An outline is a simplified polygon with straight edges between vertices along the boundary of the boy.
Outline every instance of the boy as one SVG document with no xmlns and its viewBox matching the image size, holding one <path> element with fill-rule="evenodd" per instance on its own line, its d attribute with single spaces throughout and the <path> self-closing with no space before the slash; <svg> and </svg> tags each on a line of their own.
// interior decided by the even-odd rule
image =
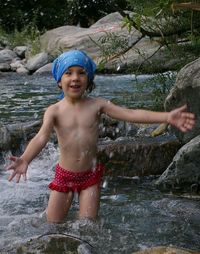
<svg viewBox="0 0 200 254">
<path fill-rule="evenodd" d="M 12 163 L 7 169 L 13 171 L 9 178 L 10 182 L 15 176 L 18 183 L 22 175 L 26 181 L 26 174 L 29 164 L 39 153 L 44 147 L 48 141 L 51 133 L 54 129 L 57 135 L 60 152 L 59 162 L 56 167 L 55 179 L 49 185 L 51 192 L 46 213 L 48 222 L 61 222 L 67 214 L 72 202 L 74 192 L 78 192 L 80 208 L 79 215 L 80 218 L 96 218 L 98 213 L 100 194 L 100 182 L 104 171 L 104 167 L 98 163 L 96 158 L 99 122 L 101 114 L 106 114 L 111 117 L 116 119 L 130 122 L 145 123 L 168 123 L 173 125 L 185 132 L 191 129 L 195 123 L 194 114 L 186 112 L 186 106 L 178 108 L 169 112 L 156 112 L 144 110 L 136 110 L 123 108 L 115 105 L 109 101 L 99 98 L 88 97 L 86 91 L 91 91 L 94 87 L 94 75 L 96 68 L 95 64 L 84 52 L 77 50 L 74 50 L 64 53 L 54 60 L 52 70 L 53 75 L 64 95 L 62 100 L 50 106 L 45 112 L 41 128 L 37 134 L 30 142 L 21 157 L 11 156 Z"/>
</svg>

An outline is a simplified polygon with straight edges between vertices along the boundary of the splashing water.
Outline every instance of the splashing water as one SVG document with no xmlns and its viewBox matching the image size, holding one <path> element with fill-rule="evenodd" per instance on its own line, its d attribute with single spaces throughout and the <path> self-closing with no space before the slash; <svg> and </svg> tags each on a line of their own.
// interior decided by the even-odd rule
<svg viewBox="0 0 200 254">
<path fill-rule="evenodd" d="M 106 176 L 103 184 L 98 221 L 82 220 L 77 220 L 78 202 L 78 196 L 76 195 L 67 219 L 61 224 L 50 224 L 46 222 L 45 211 L 48 202 L 49 194 L 48 184 L 54 176 L 55 168 L 58 158 L 58 150 L 53 143 L 49 143 L 43 151 L 30 165 L 26 182 L 22 181 L 18 184 L 6 181 L 10 172 L 6 172 L 5 168 L 8 163 L 7 158 L 11 153 L 4 153 L 0 166 L 0 239 L 0 252 L 9 246 L 14 247 L 21 244 L 29 244 L 32 253 L 34 253 L 38 237 L 45 234 L 69 234 L 88 242 L 95 248 L 95 253 L 103 254 L 110 253 L 128 253 L 154 246 L 163 245 L 167 246 L 172 245 L 179 247 L 190 248 L 198 251 L 200 247 L 200 203 L 198 199 L 188 198 L 161 193 L 152 184 L 153 178 L 123 178 L 112 179 Z M 20 77 L 18 81 L 15 76 L 9 73 L 9 79 L 1 78 L 0 89 L 1 100 L 0 107 L 1 119 L 4 124 L 36 118 L 40 117 L 45 108 L 59 99 L 55 87 L 55 82 L 50 77 L 30 77 L 27 82 L 27 77 Z M 125 100 L 132 107 L 136 107 L 140 97 L 136 92 L 133 100 L 133 95 L 135 91 L 133 75 L 119 76 L 98 76 L 96 80 L 97 86 L 93 96 L 102 96 L 108 100 L 117 100 L 122 107 Z M 148 107 L 151 103 L 147 94 L 143 98 Z M 43 239 L 47 247 L 51 245 L 48 237 Z M 68 248 L 64 245 L 63 252 Z M 5 113 L 5 108 L 11 110 Z M 142 75 L 141 80 L 147 78 Z M 93 163 L 95 169 L 96 159 Z M 31 243 L 30 239 L 34 239 Z"/>
<path fill-rule="evenodd" d="M 129 253 L 144 248 L 161 245 L 174 245 L 178 247 L 190 248 L 198 250 L 200 241 L 200 205 L 199 200 L 190 199 L 161 193 L 153 187 L 151 178 L 119 178 L 111 180 L 107 176 L 103 182 L 99 219 L 95 222 L 87 220 L 77 220 L 78 202 L 78 196 L 76 195 L 71 209 L 65 222 L 61 224 L 50 224 L 46 222 L 45 213 L 49 195 L 48 184 L 52 179 L 54 175 L 54 166 L 58 159 L 58 153 L 57 148 L 53 144 L 49 143 L 40 156 L 31 163 L 28 173 L 28 178 L 27 182 L 21 181 L 18 185 L 14 182 L 8 182 L 7 177 L 8 173 L 4 170 L 5 164 L 0 164 L 0 190 L 1 194 L 0 199 L 0 236 L 1 238 L 0 249 L 21 244 L 27 244 L 31 239 L 43 234 L 56 233 L 54 234 L 64 233 L 76 236 L 89 242 L 95 249 L 96 253 Z M 10 154 L 4 154 L 5 159 Z M 29 243 L 30 248 L 35 246 Z M 47 240 L 46 245 L 50 244 Z"/>
</svg>

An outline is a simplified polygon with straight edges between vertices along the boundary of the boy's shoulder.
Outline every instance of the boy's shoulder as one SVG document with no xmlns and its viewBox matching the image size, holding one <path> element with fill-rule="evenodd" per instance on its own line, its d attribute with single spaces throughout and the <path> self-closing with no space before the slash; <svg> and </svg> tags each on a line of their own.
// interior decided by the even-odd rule
<svg viewBox="0 0 200 254">
<path fill-rule="evenodd" d="M 47 107 L 46 112 L 50 113 L 54 113 L 55 112 L 59 109 L 60 105 L 60 101 L 58 102 L 53 104 Z"/>
<path fill-rule="evenodd" d="M 90 101 L 91 99 L 93 103 L 101 104 L 102 103 L 106 103 L 104 102 L 108 101 L 103 98 L 99 97 L 89 97 Z"/>
</svg>

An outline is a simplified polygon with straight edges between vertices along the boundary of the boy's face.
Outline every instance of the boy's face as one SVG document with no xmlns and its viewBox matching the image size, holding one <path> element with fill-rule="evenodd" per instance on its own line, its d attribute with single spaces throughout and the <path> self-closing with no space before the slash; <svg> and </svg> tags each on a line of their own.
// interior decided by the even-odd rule
<svg viewBox="0 0 200 254">
<path fill-rule="evenodd" d="M 81 67 L 77 66 L 73 66 L 66 70 L 66 71 L 62 76 L 61 81 L 59 85 L 62 89 L 65 95 L 71 98 L 80 98 L 84 93 L 88 85 L 88 77 L 86 71 Z"/>
</svg>

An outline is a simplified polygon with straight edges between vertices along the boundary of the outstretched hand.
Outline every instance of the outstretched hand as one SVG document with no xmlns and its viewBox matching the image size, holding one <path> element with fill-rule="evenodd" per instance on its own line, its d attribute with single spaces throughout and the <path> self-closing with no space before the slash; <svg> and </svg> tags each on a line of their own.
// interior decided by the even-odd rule
<svg viewBox="0 0 200 254">
<path fill-rule="evenodd" d="M 12 174 L 9 176 L 8 181 L 12 181 L 15 176 L 16 178 L 16 179 L 17 184 L 20 180 L 20 179 L 22 175 L 25 181 L 27 179 L 26 174 L 28 167 L 28 163 L 21 158 L 19 157 L 11 156 L 9 159 L 13 162 L 5 169 L 8 170 L 13 170 Z"/>
<path fill-rule="evenodd" d="M 183 132 L 186 132 L 192 129 L 195 123 L 195 115 L 193 113 L 187 112 L 187 105 L 185 105 L 181 107 L 175 109 L 170 112 L 169 111 L 168 123 L 172 125 L 173 125 L 179 129 Z"/>
</svg>

